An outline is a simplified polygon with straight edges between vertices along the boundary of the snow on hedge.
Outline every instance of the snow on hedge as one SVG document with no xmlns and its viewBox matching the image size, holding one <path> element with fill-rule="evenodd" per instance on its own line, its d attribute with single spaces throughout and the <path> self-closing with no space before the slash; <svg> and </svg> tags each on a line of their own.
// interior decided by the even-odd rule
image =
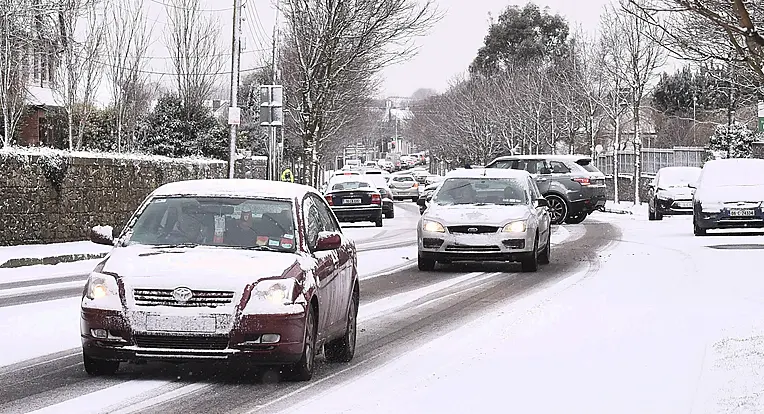
<svg viewBox="0 0 764 414">
<path fill-rule="evenodd" d="M 5 147 L 0 149 L 0 157 L 21 157 L 38 156 L 50 158 L 69 157 L 104 159 L 111 159 L 129 161 L 137 161 L 188 164 L 228 164 L 225 161 L 200 157 L 174 158 L 156 155 L 133 153 L 121 153 L 89 151 L 72 151 L 62 150 L 46 147 L 23 147 L 15 146 L 13 147 Z"/>
</svg>

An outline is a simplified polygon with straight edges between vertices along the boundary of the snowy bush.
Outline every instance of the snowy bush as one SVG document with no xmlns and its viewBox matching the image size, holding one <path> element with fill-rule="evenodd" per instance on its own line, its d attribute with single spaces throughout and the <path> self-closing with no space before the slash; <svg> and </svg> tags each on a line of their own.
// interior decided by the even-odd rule
<svg viewBox="0 0 764 414">
<path fill-rule="evenodd" d="M 744 124 L 736 121 L 730 126 L 723 124 L 716 127 L 714 133 L 710 138 L 709 149 L 712 155 L 711 159 L 730 158 L 752 158 L 752 144 L 758 136 Z"/>
</svg>

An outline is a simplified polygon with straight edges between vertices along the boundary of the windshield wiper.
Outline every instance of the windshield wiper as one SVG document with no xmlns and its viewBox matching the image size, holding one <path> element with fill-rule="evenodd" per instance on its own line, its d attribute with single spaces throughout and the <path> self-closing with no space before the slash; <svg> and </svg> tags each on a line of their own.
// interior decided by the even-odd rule
<svg viewBox="0 0 764 414">
<path fill-rule="evenodd" d="M 191 248 L 196 247 L 199 245 L 195 243 L 177 243 L 175 244 L 174 244 L 153 245 L 152 248 Z"/>
<path fill-rule="evenodd" d="M 255 245 L 257 246 L 229 246 L 236 249 L 247 250 L 265 251 L 282 252 L 290 252 L 287 250 L 268 246 L 262 245 L 264 246 Z"/>
</svg>

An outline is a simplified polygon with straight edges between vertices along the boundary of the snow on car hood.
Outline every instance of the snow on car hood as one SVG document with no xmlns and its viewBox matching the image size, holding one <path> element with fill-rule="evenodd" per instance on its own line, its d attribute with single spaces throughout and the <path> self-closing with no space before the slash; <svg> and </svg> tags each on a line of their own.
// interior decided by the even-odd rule
<svg viewBox="0 0 764 414">
<path fill-rule="evenodd" d="M 684 199 L 688 200 L 692 199 L 694 190 L 689 187 L 686 186 L 682 187 L 674 187 L 658 190 L 658 197 L 665 197 L 673 199 Z"/>
<path fill-rule="evenodd" d="M 304 262 L 298 254 L 273 252 L 242 250 L 200 246 L 189 248 L 156 248 L 140 245 L 113 248 L 102 271 L 116 274 L 123 278 L 127 284 L 148 288 L 165 289 L 173 289 L 180 286 L 184 286 L 195 289 L 232 290 L 240 291 L 248 284 L 263 278 L 280 276 L 293 266 L 300 267 L 300 263 Z"/>
<path fill-rule="evenodd" d="M 696 198 L 703 201 L 722 202 L 731 202 L 742 201 L 759 202 L 764 201 L 764 185 L 757 185 L 755 186 L 734 186 L 712 187 L 702 188 L 697 191 Z"/>
<path fill-rule="evenodd" d="M 472 205 L 452 205 L 446 206 L 431 204 L 425 214 L 425 219 L 429 219 L 438 221 L 444 225 L 454 225 L 483 224 L 500 226 L 511 220 L 525 219 L 529 214 L 529 207 L 526 205 L 493 205 L 476 206 Z"/>
</svg>

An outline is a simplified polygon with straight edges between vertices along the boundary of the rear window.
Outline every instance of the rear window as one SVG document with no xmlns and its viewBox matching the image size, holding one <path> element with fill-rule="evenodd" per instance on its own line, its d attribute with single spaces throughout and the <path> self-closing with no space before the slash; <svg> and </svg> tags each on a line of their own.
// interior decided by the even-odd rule
<svg viewBox="0 0 764 414">
<path fill-rule="evenodd" d="M 601 171 L 595 166 L 591 163 L 591 159 L 583 158 L 585 159 L 580 159 L 576 161 L 576 165 L 577 164 L 586 170 L 586 171 L 594 173 L 601 173 Z"/>
<path fill-rule="evenodd" d="M 370 184 L 368 182 L 358 181 L 344 181 L 346 182 L 337 183 L 332 186 L 332 190 L 340 191 L 345 190 L 353 190 L 361 188 L 370 188 Z"/>
<path fill-rule="evenodd" d="M 488 166 L 487 168 L 495 168 L 506 169 L 510 169 L 513 162 L 512 160 L 500 160 Z"/>
<path fill-rule="evenodd" d="M 399 177 L 394 177 L 393 181 L 415 181 L 413 177 L 409 176 L 397 176 Z"/>
</svg>

